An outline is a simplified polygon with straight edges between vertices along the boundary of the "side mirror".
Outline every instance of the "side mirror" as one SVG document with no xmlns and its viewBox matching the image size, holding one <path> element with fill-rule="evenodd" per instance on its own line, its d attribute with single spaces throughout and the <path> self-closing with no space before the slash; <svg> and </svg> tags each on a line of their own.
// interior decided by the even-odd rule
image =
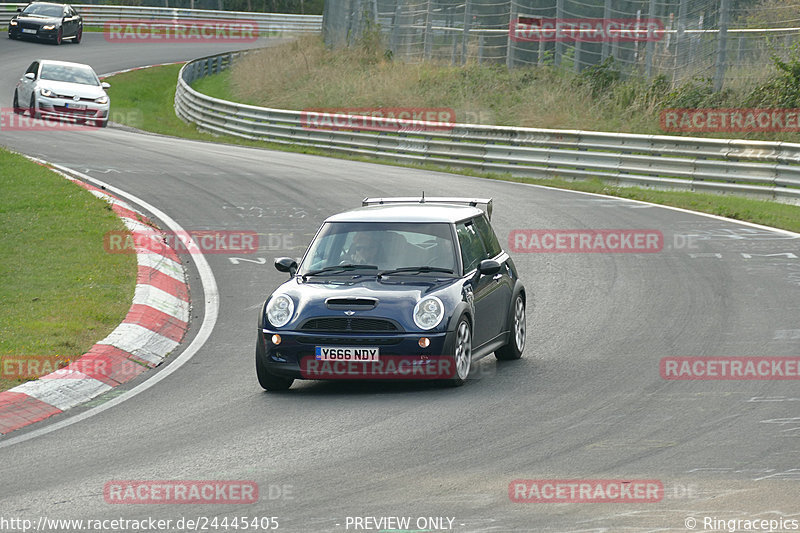
<svg viewBox="0 0 800 533">
<path fill-rule="evenodd" d="M 480 262 L 477 270 L 480 274 L 485 275 L 492 275 L 497 273 L 500 271 L 501 267 L 500 263 L 494 260 L 487 259 Z"/>
<path fill-rule="evenodd" d="M 19 13 L 23 12 L 22 11 L 22 8 L 20 7 L 19 7 L 15 10 Z"/>
<path fill-rule="evenodd" d="M 101 87 L 104 89 L 109 89 L 111 87 L 109 83 L 105 82 L 101 82 Z"/>
<path fill-rule="evenodd" d="M 35 80 L 35 74 L 30 72 L 29 72 L 25 74 L 24 77 L 30 80 Z"/>
<path fill-rule="evenodd" d="M 294 276 L 298 266 L 296 261 L 290 257 L 281 257 L 276 259 L 274 264 L 276 269 L 281 272 L 288 272 L 292 276 Z"/>
</svg>

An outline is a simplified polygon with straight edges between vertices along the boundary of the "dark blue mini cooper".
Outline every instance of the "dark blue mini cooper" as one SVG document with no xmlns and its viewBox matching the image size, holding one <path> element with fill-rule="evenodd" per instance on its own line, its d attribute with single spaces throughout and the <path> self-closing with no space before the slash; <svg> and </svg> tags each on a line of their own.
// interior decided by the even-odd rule
<svg viewBox="0 0 800 533">
<path fill-rule="evenodd" d="M 275 290 L 262 307 L 256 351 L 256 369 L 260 386 L 271 391 L 288 389 L 295 379 L 435 379 L 450 385 L 462 385 L 468 377 L 472 362 L 493 352 L 499 360 L 520 359 L 524 348 L 526 329 L 526 292 L 512 260 L 502 249 L 490 224 L 492 199 L 430 198 L 365 198 L 363 206 L 328 218 L 318 231 L 299 265 L 291 258 L 277 258 L 275 268 L 290 275 L 290 279 Z"/>
</svg>

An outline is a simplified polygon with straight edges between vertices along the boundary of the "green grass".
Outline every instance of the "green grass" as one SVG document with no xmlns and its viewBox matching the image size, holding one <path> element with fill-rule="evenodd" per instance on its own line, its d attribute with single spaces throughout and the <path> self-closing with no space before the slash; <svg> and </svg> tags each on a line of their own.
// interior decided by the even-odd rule
<svg viewBox="0 0 800 533">
<path fill-rule="evenodd" d="M 685 192 L 661 191 L 629 187 L 612 187 L 598 179 L 586 181 L 522 178 L 504 174 L 483 173 L 462 169 L 439 166 L 429 163 L 422 165 L 400 164 L 377 158 L 348 156 L 316 149 L 241 139 L 230 136 L 217 136 L 198 131 L 196 127 L 185 124 L 175 116 L 173 107 L 175 87 L 180 66 L 166 66 L 130 72 L 107 79 L 112 85 L 112 110 L 120 104 L 128 107 L 139 106 L 146 120 L 140 125 L 130 122 L 126 124 L 157 133 L 193 139 L 321 155 L 345 159 L 452 172 L 474 176 L 550 186 L 596 193 L 674 206 L 800 232 L 800 206 L 796 206 L 739 197 Z M 230 97 L 229 74 L 224 74 L 200 80 L 194 87 L 204 93 L 223 98 Z M 324 106 L 313 101 L 308 101 L 307 107 Z"/>
<path fill-rule="evenodd" d="M 109 254 L 104 251 L 103 236 L 107 231 L 126 229 L 108 204 L 61 176 L 16 154 L 0 150 L 0 244 L 0 357 L 55 356 L 72 359 L 83 354 L 97 341 L 108 335 L 124 318 L 131 304 L 136 276 L 136 256 L 131 254 Z M 0 391 L 25 380 L 0 379 Z"/>
</svg>

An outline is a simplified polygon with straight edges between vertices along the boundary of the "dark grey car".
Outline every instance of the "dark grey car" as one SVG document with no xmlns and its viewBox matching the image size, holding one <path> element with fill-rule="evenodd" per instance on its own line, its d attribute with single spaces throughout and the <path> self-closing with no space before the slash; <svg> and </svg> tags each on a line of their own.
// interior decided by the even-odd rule
<svg viewBox="0 0 800 533">
<path fill-rule="evenodd" d="M 18 14 L 10 20 L 8 28 L 8 37 L 12 39 L 27 38 L 52 42 L 60 45 L 65 39 L 77 44 L 82 40 L 83 22 L 82 18 L 73 7 L 68 4 L 61 4 L 45 2 L 34 2 L 18 10 Z"/>
</svg>

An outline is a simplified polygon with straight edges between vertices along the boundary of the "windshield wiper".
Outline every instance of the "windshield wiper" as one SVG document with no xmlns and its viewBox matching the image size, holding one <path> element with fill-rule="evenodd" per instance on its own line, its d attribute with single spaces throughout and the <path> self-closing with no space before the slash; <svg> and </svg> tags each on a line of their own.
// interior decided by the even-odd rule
<svg viewBox="0 0 800 533">
<path fill-rule="evenodd" d="M 415 266 L 413 267 L 406 267 L 383 271 L 378 274 L 378 278 L 389 275 L 400 273 L 418 273 L 439 272 L 452 274 L 454 273 L 453 269 L 430 266 Z"/>
<path fill-rule="evenodd" d="M 311 271 L 304 274 L 303 277 L 304 278 L 324 273 L 331 273 L 337 271 L 346 271 L 360 269 L 375 269 L 379 268 L 375 265 L 361 264 L 354 264 L 346 263 L 348 264 L 337 265 L 333 265 L 320 269 Z"/>
</svg>

